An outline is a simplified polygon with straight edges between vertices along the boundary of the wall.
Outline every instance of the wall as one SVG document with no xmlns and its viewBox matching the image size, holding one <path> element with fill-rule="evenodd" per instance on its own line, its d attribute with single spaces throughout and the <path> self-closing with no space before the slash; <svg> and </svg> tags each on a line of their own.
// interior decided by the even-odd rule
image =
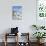
<svg viewBox="0 0 46 46">
<path fill-rule="evenodd" d="M 12 27 L 14 27 L 18 26 L 19 28 L 19 32 L 30 32 L 30 36 L 32 36 L 32 29 L 29 27 L 33 24 L 36 24 L 36 0 L 1 0 L 0 3 L 0 34 L 2 34 L 6 32 L 10 32 L 10 30 L 6 30 Z M 14 5 L 18 4 L 16 5 L 22 5 L 23 7 L 22 20 L 12 20 L 12 6 Z"/>
</svg>

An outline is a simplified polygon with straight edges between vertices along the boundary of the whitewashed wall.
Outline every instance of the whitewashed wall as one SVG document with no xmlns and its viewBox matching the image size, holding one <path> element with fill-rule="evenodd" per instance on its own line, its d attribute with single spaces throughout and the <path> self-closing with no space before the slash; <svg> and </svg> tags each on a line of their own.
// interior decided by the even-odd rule
<svg viewBox="0 0 46 46">
<path fill-rule="evenodd" d="M 19 32 L 29 32 L 31 37 L 32 35 L 32 29 L 29 27 L 33 24 L 36 24 L 36 0 L 1 0 L 0 3 L 0 34 L 2 34 L 6 32 L 11 32 L 8 30 L 6 30 L 12 27 L 14 27 L 18 26 L 19 28 Z M 16 5 L 22 5 L 23 7 L 22 20 L 12 20 L 12 6 L 14 5 L 18 4 Z"/>
</svg>

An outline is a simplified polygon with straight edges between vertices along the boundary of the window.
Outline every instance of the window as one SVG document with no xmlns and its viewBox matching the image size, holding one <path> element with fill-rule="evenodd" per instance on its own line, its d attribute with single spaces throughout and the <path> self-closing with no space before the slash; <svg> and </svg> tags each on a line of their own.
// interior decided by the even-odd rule
<svg viewBox="0 0 46 46">
<path fill-rule="evenodd" d="M 38 0 L 37 3 L 37 15 L 40 17 L 46 17 L 46 0 Z"/>
</svg>

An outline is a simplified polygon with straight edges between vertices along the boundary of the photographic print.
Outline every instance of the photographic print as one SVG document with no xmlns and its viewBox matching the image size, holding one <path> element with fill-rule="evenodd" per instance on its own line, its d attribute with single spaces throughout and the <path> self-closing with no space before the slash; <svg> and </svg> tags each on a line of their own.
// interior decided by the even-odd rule
<svg viewBox="0 0 46 46">
<path fill-rule="evenodd" d="M 18 19 L 16 20 L 21 20 L 22 18 L 22 6 L 12 6 L 12 19 L 14 20 Z"/>
</svg>

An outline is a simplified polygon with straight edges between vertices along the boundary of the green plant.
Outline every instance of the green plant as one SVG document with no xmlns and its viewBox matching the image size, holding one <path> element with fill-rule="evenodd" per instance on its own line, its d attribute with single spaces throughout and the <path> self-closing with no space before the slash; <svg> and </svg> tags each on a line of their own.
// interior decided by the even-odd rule
<svg viewBox="0 0 46 46">
<path fill-rule="evenodd" d="M 35 32 L 33 35 L 38 39 L 42 39 L 45 35 L 46 37 L 45 33 L 46 34 L 45 32 Z"/>
<path fill-rule="evenodd" d="M 37 25 L 32 25 L 33 28 L 36 28 L 37 31 L 38 29 Z"/>
<path fill-rule="evenodd" d="M 42 26 L 32 25 L 33 29 L 35 26 L 36 30 L 42 29 L 45 29 L 45 26 Z"/>
<path fill-rule="evenodd" d="M 36 25 L 32 25 L 32 26 L 37 27 Z"/>
<path fill-rule="evenodd" d="M 46 26 L 41 26 L 40 29 L 44 29 L 45 27 Z"/>
</svg>

